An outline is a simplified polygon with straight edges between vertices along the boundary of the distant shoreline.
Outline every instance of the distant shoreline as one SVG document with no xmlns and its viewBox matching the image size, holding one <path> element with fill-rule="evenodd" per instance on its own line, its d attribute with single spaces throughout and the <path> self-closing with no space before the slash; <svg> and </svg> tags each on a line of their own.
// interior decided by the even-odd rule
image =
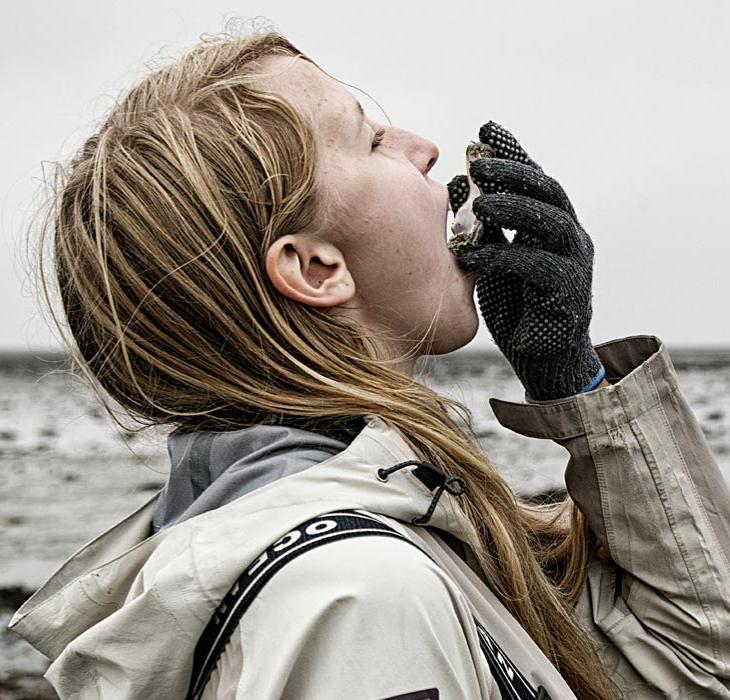
<svg viewBox="0 0 730 700">
<path fill-rule="evenodd" d="M 0 350 L 0 372 L 7 371 L 29 370 L 40 373 L 51 370 L 70 369 L 70 356 L 61 350 Z M 720 368 L 730 364 L 730 347 L 700 346 L 667 346 L 673 363 L 677 369 L 695 366 L 706 368 Z M 421 363 L 431 362 L 444 363 L 448 365 L 461 363 L 486 362 L 507 363 L 498 350 L 491 348 L 484 349 L 460 349 L 446 355 L 438 356 L 431 355 L 420 358 Z"/>
</svg>

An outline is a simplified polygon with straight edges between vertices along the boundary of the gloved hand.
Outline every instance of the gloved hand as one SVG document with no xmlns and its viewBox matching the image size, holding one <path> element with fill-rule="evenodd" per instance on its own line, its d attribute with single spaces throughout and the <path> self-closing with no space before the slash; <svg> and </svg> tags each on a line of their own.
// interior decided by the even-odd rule
<svg viewBox="0 0 730 700">
<path fill-rule="evenodd" d="M 494 157 L 476 159 L 469 164 L 469 174 L 481 193 L 472 202 L 473 213 L 483 226 L 483 234 L 477 245 L 464 245 L 452 250 L 465 270 L 482 273 L 476 284 L 480 310 L 493 339 L 514 369 L 530 398 L 538 401 L 566 397 L 595 388 L 605 376 L 605 371 L 594 349 L 589 335 L 592 289 L 593 243 L 578 221 L 570 201 L 558 182 L 544 173 L 506 129 L 491 121 L 481 126 L 479 140 L 493 148 Z M 447 184 L 453 213 L 467 201 L 469 187 L 466 175 L 458 175 Z M 501 228 L 517 231 L 511 244 Z"/>
</svg>

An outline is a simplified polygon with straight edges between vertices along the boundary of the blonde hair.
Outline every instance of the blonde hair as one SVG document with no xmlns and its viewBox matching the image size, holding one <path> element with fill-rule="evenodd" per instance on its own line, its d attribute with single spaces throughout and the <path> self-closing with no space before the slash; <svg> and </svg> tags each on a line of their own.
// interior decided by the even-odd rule
<svg viewBox="0 0 730 700">
<path fill-rule="evenodd" d="M 340 315 L 292 301 L 277 292 L 264 271 L 264 253 L 276 238 L 302 230 L 325 230 L 328 218 L 318 171 L 318 152 L 312 123 L 280 96 L 253 86 L 261 58 L 275 55 L 297 57 L 315 64 L 276 31 L 208 35 L 175 62 L 150 74 L 121 99 L 95 134 L 86 141 L 60 177 L 54 200 L 41 228 L 41 249 L 52 227 L 52 256 L 66 323 L 50 310 L 71 356 L 115 421 L 110 396 L 139 426 L 170 425 L 182 430 L 231 430 L 254 424 L 327 419 L 337 422 L 375 413 L 399 432 L 419 457 L 464 480 L 468 492 L 457 501 L 480 536 L 472 546 L 493 590 L 581 699 L 614 697 L 609 678 L 589 638 L 574 617 L 573 606 L 584 583 L 595 541 L 580 511 L 570 499 L 550 508 L 521 504 L 478 446 L 469 409 L 377 359 L 364 329 Z M 40 270 L 45 300 L 52 310 L 50 283 L 41 253 Z"/>
</svg>

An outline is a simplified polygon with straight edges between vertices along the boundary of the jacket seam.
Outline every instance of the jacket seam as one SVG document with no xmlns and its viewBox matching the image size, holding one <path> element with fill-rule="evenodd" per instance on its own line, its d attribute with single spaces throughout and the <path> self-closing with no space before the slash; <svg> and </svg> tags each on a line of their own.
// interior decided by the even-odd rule
<svg viewBox="0 0 730 700">
<path fill-rule="evenodd" d="M 643 416 L 650 411 L 656 408 L 656 406 L 662 404 L 662 397 L 658 393 L 654 392 L 659 397 L 653 402 L 640 411 L 635 413 L 630 411 L 626 411 L 627 406 L 619 393 L 621 404 L 621 413 L 624 419 L 615 426 L 610 426 L 602 430 L 587 430 L 580 435 L 576 435 L 569 438 L 560 438 L 563 439 L 572 439 L 572 437 L 579 437 L 582 435 L 598 437 L 610 434 L 623 426 L 629 425 L 635 420 Z M 679 387 L 675 386 L 672 390 L 667 392 L 667 397 L 679 391 Z"/>
<path fill-rule="evenodd" d="M 716 624 L 710 607 L 706 605 L 699 592 L 694 566 L 688 561 L 687 548 L 682 538 L 679 537 L 676 520 L 668 503 L 664 481 L 661 476 L 653 450 L 649 446 L 641 427 L 632 420 L 630 426 L 639 444 L 658 496 L 663 506 L 663 509 L 669 523 L 672 536 L 680 553 L 697 601 L 698 601 L 707 621 L 712 642 L 713 658 L 718 661 L 717 638 Z"/>
<path fill-rule="evenodd" d="M 609 549 L 613 548 L 615 540 L 615 532 L 612 520 L 609 516 L 610 507 L 609 500 L 609 490 L 604 468 L 605 462 L 600 456 L 600 452 L 594 448 L 592 437 L 600 437 L 600 435 L 587 430 L 584 414 L 585 405 L 578 405 L 579 410 L 578 413 L 580 419 L 583 432 L 579 437 L 585 436 L 593 463 L 593 468 L 598 486 L 603 526 L 609 546 Z M 605 434 L 610 434 L 611 429 L 608 429 Z"/>
<path fill-rule="evenodd" d="M 594 449 L 593 444 L 589 440 L 589 445 L 594 463 L 594 469 L 599 489 L 603 519 L 603 524 L 609 548 L 615 550 L 616 546 L 615 527 L 610 513 L 611 509 L 609 496 L 611 490 L 609 487 L 605 469 L 605 460 L 598 456 L 599 451 Z M 608 429 L 605 434 L 611 438 L 612 444 L 615 439 L 623 441 L 623 436 L 620 429 Z M 596 468 L 600 465 L 601 469 Z"/>
<path fill-rule="evenodd" d="M 19 610 L 29 602 L 33 597 L 43 590 L 44 586 L 58 574 L 66 565 L 69 561 L 89 548 L 112 530 L 126 523 L 146 507 L 150 506 L 152 501 L 160 496 L 161 488 L 157 493 L 151 496 L 141 505 L 109 529 L 103 531 L 91 540 L 80 547 L 62 564 L 56 570 L 46 582 L 27 600 L 23 604 Z M 22 615 L 18 616 L 18 610 L 13 614 L 13 618 L 17 618 L 13 628 L 15 627 L 30 614 L 41 609 L 71 586 L 78 582 L 79 576 L 72 578 L 65 584 L 42 601 L 25 611 Z M 122 552 L 108 561 L 85 571 L 85 574 L 91 574 L 124 557 L 150 540 L 158 536 L 159 532 L 144 539 L 129 549 Z"/>
<path fill-rule="evenodd" d="M 691 472 L 680 450 L 673 432 L 669 427 L 669 422 L 666 416 L 663 406 L 661 408 L 663 418 L 668 431 L 670 433 L 674 447 L 681 460 L 686 472 L 689 476 L 688 481 L 695 499 L 696 505 L 703 515 L 705 524 L 718 542 L 720 541 L 716 531 L 713 526 L 698 492 L 694 481 L 691 476 Z M 719 546 L 720 555 L 729 571 L 730 565 L 723 547 Z"/>
<path fill-rule="evenodd" d="M 93 605 L 105 608 L 110 607 L 117 609 L 121 608 L 117 603 L 109 602 L 105 602 L 97 601 L 87 589 L 87 587 L 90 582 L 88 581 L 80 582 L 79 589 L 83 594 Z"/>
<path fill-rule="evenodd" d="M 28 615 L 33 614 L 41 610 L 65 591 L 72 586 L 79 585 L 79 578 L 73 578 L 44 600 L 26 611 L 19 617 L 13 627 L 15 627 L 23 621 Z M 160 533 L 156 533 L 148 538 L 139 542 L 130 549 L 123 552 L 117 556 L 85 572 L 84 576 L 90 575 L 125 557 L 133 551 L 148 542 L 151 538 L 156 537 Z M 99 603 L 90 598 L 84 589 L 84 585 L 82 582 L 80 587 L 86 597 L 96 604 L 101 605 L 114 605 L 111 603 L 107 604 Z"/>
<path fill-rule="evenodd" d="M 687 464 L 676 440 L 676 437 L 671 429 L 664 407 L 661 401 L 659 403 L 659 410 L 667 432 L 671 437 L 673 447 L 681 462 L 684 472 L 689 476 L 688 480 L 696 506 L 704 519 L 704 523 L 717 540 L 717 535 L 711 523 L 697 491 Z M 721 663 L 722 657 L 720 649 L 720 641 L 719 636 L 720 628 L 711 606 L 705 605 L 704 601 L 700 601 L 708 619 L 711 629 L 711 637 L 713 641 L 713 655 L 716 660 Z M 719 547 L 721 557 L 724 562 L 727 563 L 723 549 Z M 653 386 L 656 386 L 651 371 L 647 368 L 651 377 Z M 715 624 L 713 625 L 709 618 L 715 619 Z M 701 600 L 699 596 L 697 600 Z M 713 628 L 715 632 L 712 634 Z"/>
<path fill-rule="evenodd" d="M 192 636 L 184 627 L 173 611 L 166 605 L 164 599 L 159 595 L 159 590 L 155 584 L 149 590 L 152 596 L 154 597 L 161 609 L 167 612 L 173 620 L 176 626 L 180 631 L 184 637 L 191 641 L 195 641 L 196 637 Z"/>
</svg>

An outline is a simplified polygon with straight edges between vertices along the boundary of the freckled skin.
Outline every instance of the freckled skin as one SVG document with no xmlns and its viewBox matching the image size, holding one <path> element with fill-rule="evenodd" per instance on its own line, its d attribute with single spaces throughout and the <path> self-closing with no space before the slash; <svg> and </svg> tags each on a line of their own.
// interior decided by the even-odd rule
<svg viewBox="0 0 730 700">
<path fill-rule="evenodd" d="M 472 298 L 477 275 L 461 268 L 446 246 L 449 201 L 447 187 L 427 176 L 439 155 L 438 149 L 431 141 L 401 128 L 380 123 L 366 114 L 363 128 L 359 131 L 354 95 L 311 63 L 286 57 L 270 57 L 263 62 L 273 76 L 266 78 L 266 89 L 273 89 L 312 117 L 322 149 L 322 179 L 334 191 L 333 226 L 322 235 L 342 251 L 355 284 L 355 296 L 339 308 L 373 329 L 385 329 L 406 339 L 393 345 L 393 350 L 402 352 L 414 346 L 420 351 L 441 354 L 465 345 L 476 334 L 479 318 Z M 429 336 L 430 347 L 415 342 L 436 318 Z M 373 134 L 382 127 L 386 130 L 380 146 L 372 150 Z"/>
</svg>

